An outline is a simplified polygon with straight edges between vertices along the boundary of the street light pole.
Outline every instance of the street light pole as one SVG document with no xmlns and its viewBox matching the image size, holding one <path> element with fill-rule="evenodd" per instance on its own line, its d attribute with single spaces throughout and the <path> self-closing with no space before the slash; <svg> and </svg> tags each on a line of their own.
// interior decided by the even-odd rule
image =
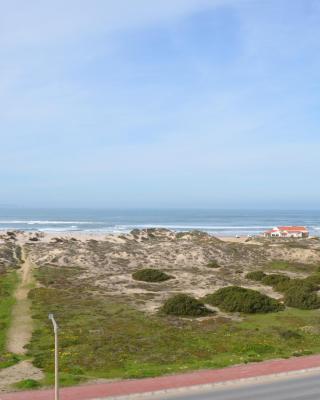
<svg viewBox="0 0 320 400">
<path fill-rule="evenodd" d="M 53 314 L 49 314 L 49 318 L 52 322 L 54 331 L 55 341 L 55 395 L 54 400 L 59 400 L 59 375 L 58 356 L 58 326 L 54 318 Z"/>
</svg>

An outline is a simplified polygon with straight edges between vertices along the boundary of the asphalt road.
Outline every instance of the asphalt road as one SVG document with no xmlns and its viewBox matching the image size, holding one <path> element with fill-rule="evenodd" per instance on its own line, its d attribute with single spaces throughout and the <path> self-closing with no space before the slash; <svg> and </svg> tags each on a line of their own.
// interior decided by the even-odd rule
<svg viewBox="0 0 320 400">
<path fill-rule="evenodd" d="M 234 386 L 226 388 L 199 389 L 194 389 L 183 392 L 169 394 L 148 396 L 143 396 L 143 400 L 320 400 L 320 374 L 316 375 L 302 377 L 270 381 L 266 383 L 244 384 Z"/>
</svg>

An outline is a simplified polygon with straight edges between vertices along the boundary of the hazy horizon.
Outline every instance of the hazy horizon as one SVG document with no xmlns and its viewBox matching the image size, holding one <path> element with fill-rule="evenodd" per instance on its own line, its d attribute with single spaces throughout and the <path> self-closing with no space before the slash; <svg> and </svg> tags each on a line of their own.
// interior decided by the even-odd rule
<svg viewBox="0 0 320 400">
<path fill-rule="evenodd" d="M 70 208 L 281 209 L 317 209 L 320 201 L 320 188 L 317 184 L 320 167 L 319 149 L 320 57 L 320 3 L 316 1 L 180 0 L 152 2 L 146 0 L 90 1 L 23 2 L 16 0 L 3 4 L 0 19 L 0 157 L 2 164 L 0 171 L 0 203 L 20 207 Z"/>
<path fill-rule="evenodd" d="M 260 212 L 264 211 L 283 212 L 296 212 L 294 211 L 303 212 L 319 212 L 320 208 L 292 208 L 288 207 L 284 208 L 248 207 L 243 207 L 239 208 L 233 207 L 229 207 L 225 208 L 221 207 L 185 207 L 181 206 L 175 207 L 150 207 L 146 206 L 136 207 L 107 207 L 99 206 L 101 207 L 87 206 L 74 207 L 70 206 L 34 206 L 12 205 L 0 205 L 0 210 L 30 210 L 34 211 L 39 210 L 73 210 L 112 211 L 180 211 L 220 211 L 224 212 L 231 211 L 229 212 L 235 211 L 246 212 L 244 211 Z"/>
</svg>

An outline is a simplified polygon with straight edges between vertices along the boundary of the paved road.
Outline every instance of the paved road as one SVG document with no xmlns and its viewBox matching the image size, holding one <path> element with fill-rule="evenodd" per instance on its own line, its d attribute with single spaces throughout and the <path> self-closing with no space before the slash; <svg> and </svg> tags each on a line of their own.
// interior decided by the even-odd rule
<svg viewBox="0 0 320 400">
<path fill-rule="evenodd" d="M 320 374 L 285 379 L 280 379 L 271 380 L 267 382 L 258 384 L 256 383 L 243 385 L 236 385 L 228 388 L 187 390 L 183 393 L 169 394 L 148 396 L 144 396 L 140 399 L 147 400 L 320 400 Z"/>
<path fill-rule="evenodd" d="M 302 380 L 300 385 L 297 390 L 293 389 L 281 391 L 281 382 L 273 377 L 273 384 L 267 385 L 266 392 L 262 392 L 261 396 L 253 392 L 259 388 L 249 386 L 244 393 L 244 397 L 229 397 L 230 400 L 235 399 L 257 400 L 264 399 L 276 399 L 280 400 L 285 399 L 315 399 L 320 400 L 320 389 L 317 385 L 317 381 L 320 380 L 320 355 L 310 356 L 278 360 L 273 360 L 262 362 L 235 366 L 222 369 L 198 371 L 182 374 L 165 376 L 153 378 L 138 379 L 95 384 L 88 384 L 80 386 L 61 389 L 61 400 L 82 400 L 110 398 L 118 396 L 127 396 L 133 394 L 140 399 L 140 394 L 154 392 L 171 389 L 186 388 L 190 388 L 186 393 L 194 394 L 194 386 L 218 384 L 246 379 L 254 379 L 258 377 L 265 380 L 270 379 L 270 375 L 274 375 L 286 373 L 295 374 L 297 380 L 292 380 L 288 386 L 294 387 L 296 381 Z M 52 400 L 52 389 L 33 391 L 14 393 L 0 394 L 0 400 Z M 229 393 L 224 393 L 220 396 L 220 392 L 216 390 L 215 395 L 220 397 L 214 397 L 211 393 L 208 397 L 198 398 L 202 400 L 208 399 L 219 399 L 228 400 L 228 396 L 240 395 L 243 388 L 238 387 L 240 389 Z M 274 388 L 274 384 L 279 385 L 279 393 L 285 394 L 290 393 L 291 397 L 273 397 L 273 394 L 267 393 Z M 299 394 L 300 386 L 302 390 L 318 390 L 316 397 L 308 397 L 303 397 Z M 312 379 L 310 369 L 312 369 L 313 376 L 317 375 L 319 378 Z M 167 396 L 161 399 L 171 399 Z M 301 396 L 294 397 L 297 393 Z M 201 393 L 205 396 L 205 391 Z M 262 386 L 259 390 L 263 390 Z M 189 400 L 187 396 L 185 400 Z M 304 373 L 308 370 L 307 374 Z"/>
</svg>

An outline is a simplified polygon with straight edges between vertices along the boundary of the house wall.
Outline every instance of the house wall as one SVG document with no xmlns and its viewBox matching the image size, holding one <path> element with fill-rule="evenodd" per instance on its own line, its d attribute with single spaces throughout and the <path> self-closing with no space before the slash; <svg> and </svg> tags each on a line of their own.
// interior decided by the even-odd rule
<svg viewBox="0 0 320 400">
<path fill-rule="evenodd" d="M 303 236 L 302 237 L 302 232 L 289 232 L 287 236 L 285 237 L 298 238 L 302 238 Z"/>
<path fill-rule="evenodd" d="M 291 238 L 305 238 L 309 237 L 309 233 L 299 232 L 284 232 L 278 231 L 280 232 L 274 232 L 270 234 L 271 233 L 265 233 L 264 236 L 269 238 L 272 237 Z"/>
</svg>

